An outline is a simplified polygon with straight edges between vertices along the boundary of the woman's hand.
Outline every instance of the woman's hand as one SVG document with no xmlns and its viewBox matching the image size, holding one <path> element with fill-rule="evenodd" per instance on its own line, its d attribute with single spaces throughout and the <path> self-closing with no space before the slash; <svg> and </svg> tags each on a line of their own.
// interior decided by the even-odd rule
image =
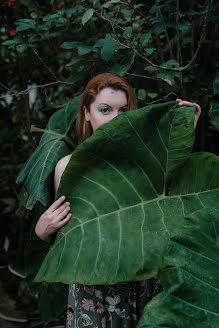
<svg viewBox="0 0 219 328">
<path fill-rule="evenodd" d="M 198 120 L 201 114 L 201 108 L 198 104 L 194 103 L 193 103 L 179 99 L 176 99 L 176 103 L 177 102 L 179 106 L 195 106 L 196 108 L 196 110 L 194 120 L 194 128 L 196 128 Z"/>
<path fill-rule="evenodd" d="M 62 204 L 65 199 L 65 196 L 62 196 L 54 202 L 40 217 L 36 225 L 35 230 L 36 235 L 41 239 L 48 242 L 50 241 L 50 236 L 63 226 L 69 221 L 72 215 L 72 214 L 68 212 L 70 211 L 69 202 L 64 202 L 66 203 Z"/>
</svg>

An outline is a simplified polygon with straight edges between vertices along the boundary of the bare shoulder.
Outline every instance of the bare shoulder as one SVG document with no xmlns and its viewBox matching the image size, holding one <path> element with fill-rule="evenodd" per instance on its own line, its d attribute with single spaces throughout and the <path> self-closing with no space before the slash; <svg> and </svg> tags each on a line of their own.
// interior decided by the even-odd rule
<svg viewBox="0 0 219 328">
<path fill-rule="evenodd" d="M 64 172 L 65 167 L 66 167 L 72 155 L 73 154 L 70 154 L 60 159 L 57 164 L 55 170 L 62 170 L 62 168 Z"/>
<path fill-rule="evenodd" d="M 73 154 L 70 154 L 60 159 L 57 164 L 55 168 L 54 177 L 54 182 L 55 192 L 57 191 L 61 178 L 62 175 L 72 155 Z"/>
</svg>

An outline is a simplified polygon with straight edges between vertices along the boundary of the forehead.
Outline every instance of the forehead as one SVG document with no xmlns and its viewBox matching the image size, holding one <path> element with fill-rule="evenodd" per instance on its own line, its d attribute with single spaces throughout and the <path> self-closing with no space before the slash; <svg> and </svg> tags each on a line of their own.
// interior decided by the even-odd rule
<svg viewBox="0 0 219 328">
<path fill-rule="evenodd" d="M 107 104 L 111 106 L 117 106 L 115 105 L 123 106 L 127 105 L 127 98 L 126 93 L 122 90 L 115 90 L 111 88 L 108 87 L 103 89 L 97 94 L 95 101 L 93 102 L 98 105 L 98 104 L 102 103 Z"/>
</svg>

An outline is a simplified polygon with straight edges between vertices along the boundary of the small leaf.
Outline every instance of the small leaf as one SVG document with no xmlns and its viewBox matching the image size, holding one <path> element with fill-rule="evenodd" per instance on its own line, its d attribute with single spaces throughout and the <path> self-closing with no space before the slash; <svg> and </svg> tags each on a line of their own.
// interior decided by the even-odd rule
<svg viewBox="0 0 219 328">
<path fill-rule="evenodd" d="M 179 24 L 179 30 L 183 32 L 187 32 L 189 29 L 191 25 L 191 24 L 188 20 L 186 21 L 182 22 L 184 23 Z"/>
<path fill-rule="evenodd" d="M 93 8 L 89 8 L 84 14 L 82 17 L 82 20 L 81 21 L 84 26 L 90 19 L 93 15 L 94 14 L 94 10 Z"/>
<path fill-rule="evenodd" d="M 151 33 L 149 32 L 150 33 L 145 33 L 141 35 L 140 42 L 142 45 L 143 46 L 145 46 L 149 41 L 151 37 Z"/>
<path fill-rule="evenodd" d="M 65 65 L 66 67 L 70 66 L 83 62 L 84 62 L 86 61 L 82 58 L 73 58 L 69 63 Z"/>
<path fill-rule="evenodd" d="M 117 3 L 121 1 L 119 0 L 110 0 L 112 1 L 108 1 L 101 6 L 104 8 L 108 8 L 112 5 Z"/>
<path fill-rule="evenodd" d="M 79 57 L 80 56 L 84 55 L 92 51 L 94 47 L 86 45 L 79 41 L 73 41 L 71 42 L 65 42 L 60 45 L 61 48 L 66 49 L 70 49 L 77 48 L 78 50 Z"/>
<path fill-rule="evenodd" d="M 139 89 L 138 92 L 137 98 L 140 100 L 145 100 L 146 96 L 146 91 L 143 89 Z"/>
<path fill-rule="evenodd" d="M 122 76 L 129 70 L 134 61 L 135 55 L 135 53 L 134 52 L 130 52 L 129 54 L 122 59 L 120 63 L 114 63 L 109 71 L 115 73 L 116 73 Z"/>
<path fill-rule="evenodd" d="M 159 69 L 155 67 L 151 66 L 147 66 L 143 69 L 150 72 L 160 71 L 159 70 Z"/>
<path fill-rule="evenodd" d="M 17 25 L 16 30 L 19 31 L 23 31 L 29 29 L 35 29 L 35 21 L 32 19 L 20 19 L 16 21 L 15 24 Z"/>
<path fill-rule="evenodd" d="M 179 72 L 170 71 L 168 72 L 162 73 L 158 73 L 157 72 L 156 77 L 159 78 L 167 83 L 171 86 L 173 86 L 175 83 L 175 77 L 178 77 L 179 76 Z"/>
<path fill-rule="evenodd" d="M 132 35 L 132 27 L 130 26 L 127 27 L 126 26 L 123 34 L 123 37 L 127 39 L 129 38 L 130 39 Z"/>
<path fill-rule="evenodd" d="M 156 93 L 147 93 L 148 96 L 153 99 L 157 97 L 158 94 Z"/>
<path fill-rule="evenodd" d="M 19 53 L 21 53 L 25 51 L 28 47 L 28 45 L 24 44 L 20 44 L 22 45 L 17 45 L 16 48 Z"/>
<path fill-rule="evenodd" d="M 79 72 L 74 69 L 71 72 L 70 76 L 65 81 L 66 83 L 71 84 L 75 83 L 82 80 L 86 77 L 87 72 L 85 71 Z"/>
<path fill-rule="evenodd" d="M 150 55 L 154 52 L 155 48 L 145 48 L 146 52 Z"/>
<path fill-rule="evenodd" d="M 15 46 L 15 45 L 19 43 L 19 41 L 14 39 L 12 40 L 7 40 L 1 43 L 1 45 Z"/>
<path fill-rule="evenodd" d="M 120 47 L 112 38 L 108 33 L 105 38 L 106 39 L 98 39 L 93 48 L 101 48 L 101 58 L 106 61 L 110 61 L 109 60 L 112 56 Z"/>
<path fill-rule="evenodd" d="M 60 45 L 61 48 L 66 49 L 72 49 L 77 47 L 82 44 L 80 43 L 82 42 L 73 41 L 71 42 L 65 42 Z"/>
<path fill-rule="evenodd" d="M 170 59 L 172 60 L 169 60 L 161 65 L 161 66 L 166 67 L 171 67 L 180 66 L 180 64 L 174 59 Z"/>
</svg>

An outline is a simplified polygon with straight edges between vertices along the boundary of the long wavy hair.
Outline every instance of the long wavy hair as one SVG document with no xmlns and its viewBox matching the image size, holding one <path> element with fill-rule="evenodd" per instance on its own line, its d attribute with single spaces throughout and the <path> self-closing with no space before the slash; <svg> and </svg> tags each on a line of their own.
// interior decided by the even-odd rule
<svg viewBox="0 0 219 328">
<path fill-rule="evenodd" d="M 85 120 L 84 109 L 85 105 L 89 112 L 90 109 L 90 105 L 94 102 L 97 95 L 102 89 L 109 87 L 115 90 L 121 90 L 125 92 L 127 99 L 128 110 L 135 110 L 137 107 L 136 103 L 136 99 L 132 89 L 128 82 L 122 77 L 114 73 L 107 72 L 98 75 L 91 79 L 88 83 L 85 89 L 81 100 L 80 105 L 79 111 L 76 123 L 76 128 L 78 139 L 78 144 L 82 143 L 85 140 L 92 135 L 93 131 L 90 122 Z"/>
</svg>

